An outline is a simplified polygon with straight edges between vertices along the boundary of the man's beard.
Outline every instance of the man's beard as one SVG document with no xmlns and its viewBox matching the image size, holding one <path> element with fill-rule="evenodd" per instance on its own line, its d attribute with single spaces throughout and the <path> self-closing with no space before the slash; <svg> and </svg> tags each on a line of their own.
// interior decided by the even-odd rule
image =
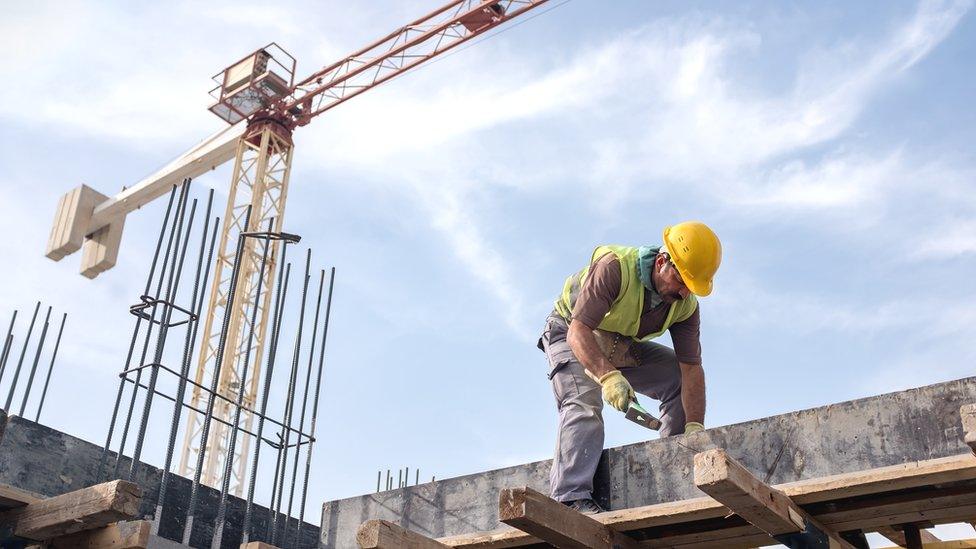
<svg viewBox="0 0 976 549">
<path fill-rule="evenodd" d="M 661 296 L 663 301 L 668 304 L 672 303 L 681 299 L 680 294 L 674 293 L 670 293 L 668 294 L 664 294 Z"/>
</svg>

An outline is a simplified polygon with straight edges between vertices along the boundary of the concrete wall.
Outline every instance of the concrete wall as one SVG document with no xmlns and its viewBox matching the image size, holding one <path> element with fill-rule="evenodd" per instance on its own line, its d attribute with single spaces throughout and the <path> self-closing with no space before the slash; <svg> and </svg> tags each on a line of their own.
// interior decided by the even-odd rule
<svg viewBox="0 0 976 549">
<path fill-rule="evenodd" d="M 0 409 L 0 482 L 47 496 L 53 496 L 99 483 L 96 477 L 101 451 L 101 447 L 23 418 L 13 416 L 7 417 Z M 164 506 L 161 536 L 172 539 L 181 539 L 192 484 L 190 480 L 176 475 L 171 475 Z M 219 491 L 204 487 L 200 493 L 191 541 L 193 547 L 210 547 L 214 519 L 219 502 Z M 144 493 L 141 510 L 142 516 L 150 518 L 154 513 L 161 473 L 159 469 L 142 464 L 134 481 L 142 487 Z M 227 522 L 222 547 L 236 549 L 239 545 L 245 501 L 232 496 L 228 501 Z M 316 547 L 319 536 L 319 528 L 306 522 L 302 527 L 300 547 Z M 265 528 L 271 514 L 266 508 L 255 506 L 253 523 L 257 529 Z M 124 457 L 120 470 L 127 476 L 130 461 Z M 288 539 L 293 539 L 296 523 L 293 519 Z M 115 461 L 113 452 L 108 461 L 113 466 Z"/>
<path fill-rule="evenodd" d="M 976 376 L 954 381 L 710 429 L 698 434 L 661 439 L 605 450 L 596 477 L 596 498 L 605 508 L 620 509 L 702 496 L 693 483 L 693 457 L 695 452 L 720 446 L 759 477 L 775 484 L 969 452 L 963 443 L 959 409 L 964 404 L 976 402 Z M 363 521 L 374 518 L 394 521 L 407 528 L 434 537 L 497 529 L 498 493 L 503 488 L 527 485 L 548 494 L 549 461 L 543 461 L 327 503 L 323 505 L 321 546 L 325 548 L 355 548 L 355 531 Z"/>
</svg>

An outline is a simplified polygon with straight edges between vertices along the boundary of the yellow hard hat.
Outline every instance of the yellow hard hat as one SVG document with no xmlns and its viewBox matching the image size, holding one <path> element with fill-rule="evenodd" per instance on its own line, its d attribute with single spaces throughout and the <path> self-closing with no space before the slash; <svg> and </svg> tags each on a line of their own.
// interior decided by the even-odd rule
<svg viewBox="0 0 976 549">
<path fill-rule="evenodd" d="M 707 296 L 712 292 L 713 278 L 721 262 L 722 251 L 720 241 L 713 231 L 705 224 L 697 221 L 687 221 L 665 228 L 663 232 L 663 241 L 670 255 L 671 259 L 689 290 L 697 296 Z"/>
</svg>

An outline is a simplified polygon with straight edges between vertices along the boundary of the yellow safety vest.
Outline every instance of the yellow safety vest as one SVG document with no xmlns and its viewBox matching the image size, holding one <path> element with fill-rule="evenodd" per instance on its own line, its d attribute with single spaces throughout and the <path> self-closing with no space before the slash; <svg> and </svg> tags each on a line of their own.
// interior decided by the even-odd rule
<svg viewBox="0 0 976 549">
<path fill-rule="evenodd" d="M 591 257 L 590 264 L 577 273 L 567 278 L 561 296 L 555 303 L 556 310 L 565 320 L 570 321 L 577 296 L 588 274 L 590 265 L 605 254 L 613 253 L 619 261 L 621 269 L 621 289 L 611 307 L 597 328 L 621 334 L 636 339 L 644 306 L 644 288 L 638 272 L 638 260 L 639 248 L 615 245 L 604 245 L 596 248 Z M 638 339 L 644 341 L 659 337 L 673 324 L 687 319 L 693 314 L 697 306 L 697 299 L 692 293 L 686 298 L 672 303 L 665 321 L 660 331 L 650 334 Z M 652 248 L 651 253 L 657 254 L 660 248 Z"/>
</svg>

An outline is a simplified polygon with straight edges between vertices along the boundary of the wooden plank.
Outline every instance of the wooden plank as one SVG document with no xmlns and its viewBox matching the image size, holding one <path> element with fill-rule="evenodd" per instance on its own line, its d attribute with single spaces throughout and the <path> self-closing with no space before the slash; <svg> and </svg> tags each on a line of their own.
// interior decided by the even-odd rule
<svg viewBox="0 0 976 549">
<path fill-rule="evenodd" d="M 259 541 L 253 541 L 241 545 L 239 549 L 279 549 L 278 547 Z"/>
<path fill-rule="evenodd" d="M 0 484 L 0 510 L 5 510 L 24 506 L 28 504 L 37 502 L 43 500 L 43 496 L 18 488 L 2 484 Z"/>
<path fill-rule="evenodd" d="M 940 541 L 922 544 L 924 549 L 961 549 L 976 548 L 976 539 L 971 540 Z M 898 549 L 897 546 L 883 549 Z"/>
<path fill-rule="evenodd" d="M 49 549 L 145 549 L 148 545 L 151 529 L 151 521 L 129 521 L 127 522 L 119 522 L 100 528 L 76 533 L 50 540 L 47 545 Z"/>
<path fill-rule="evenodd" d="M 357 542 L 362 549 L 441 549 L 448 547 L 435 540 L 405 529 L 393 523 L 382 520 L 369 520 L 361 525 L 357 533 Z"/>
<path fill-rule="evenodd" d="M 973 452 L 976 453 L 976 404 L 969 404 L 961 407 L 960 412 L 964 433 L 964 440 L 967 445 L 969 445 Z"/>
<path fill-rule="evenodd" d="M 617 549 L 638 548 L 638 543 L 630 537 L 599 522 L 592 517 L 580 513 L 528 487 L 501 490 L 499 498 L 499 520 L 507 525 L 515 527 L 559 548 L 574 549 Z"/>
<path fill-rule="evenodd" d="M 763 483 L 730 457 L 722 449 L 715 449 L 696 454 L 694 462 L 694 478 L 696 486 L 714 499 L 762 530 L 772 535 L 800 532 L 804 527 L 803 521 L 798 514 L 794 515 L 791 511 L 795 506 L 785 494 Z"/>
<path fill-rule="evenodd" d="M 907 549 L 923 549 L 920 531 L 917 525 L 911 524 L 907 524 L 903 526 Z"/>
<path fill-rule="evenodd" d="M 115 522 L 133 518 L 137 515 L 142 491 L 135 483 L 117 480 L 46 499 L 4 512 L 0 516 L 0 524 L 11 531 L 17 537 L 34 540 L 46 540 L 85 530 L 103 527 Z"/>
<path fill-rule="evenodd" d="M 927 460 L 781 484 L 776 487 L 801 506 L 872 494 L 976 479 L 976 455 L 967 454 Z M 685 524 L 721 518 L 728 514 L 726 507 L 709 497 L 703 497 L 612 511 L 595 515 L 594 519 L 619 531 L 627 532 L 660 526 Z M 518 530 L 501 530 L 493 532 L 472 533 L 440 538 L 446 546 L 470 549 L 505 549 L 540 543 L 537 538 Z M 874 527 L 924 520 L 940 523 L 970 522 L 976 513 L 965 508 L 958 509 L 931 509 L 927 511 L 911 510 L 901 514 L 895 508 L 887 508 L 894 514 L 876 516 L 870 519 L 859 517 L 859 523 Z M 842 528 L 844 517 L 837 515 L 829 517 L 814 515 L 839 531 L 860 527 Z M 667 538 L 654 546 L 654 540 L 644 542 L 643 547 L 668 546 Z M 713 532 L 709 540 L 725 539 L 722 532 Z M 760 532 L 754 528 L 750 531 L 755 535 Z"/>
<path fill-rule="evenodd" d="M 793 534 L 798 538 L 826 538 L 831 548 L 856 549 L 836 533 L 809 515 L 782 492 L 763 483 L 721 449 L 713 449 L 696 454 L 694 461 L 694 478 L 697 487 L 757 527 L 787 546 L 799 546 L 801 542 L 793 540 Z"/>
<path fill-rule="evenodd" d="M 876 532 L 901 547 L 907 547 L 904 532 L 892 526 L 884 526 L 877 529 Z M 920 532 L 921 539 L 923 543 L 927 543 L 940 542 L 939 538 L 927 530 L 922 529 Z"/>
</svg>

